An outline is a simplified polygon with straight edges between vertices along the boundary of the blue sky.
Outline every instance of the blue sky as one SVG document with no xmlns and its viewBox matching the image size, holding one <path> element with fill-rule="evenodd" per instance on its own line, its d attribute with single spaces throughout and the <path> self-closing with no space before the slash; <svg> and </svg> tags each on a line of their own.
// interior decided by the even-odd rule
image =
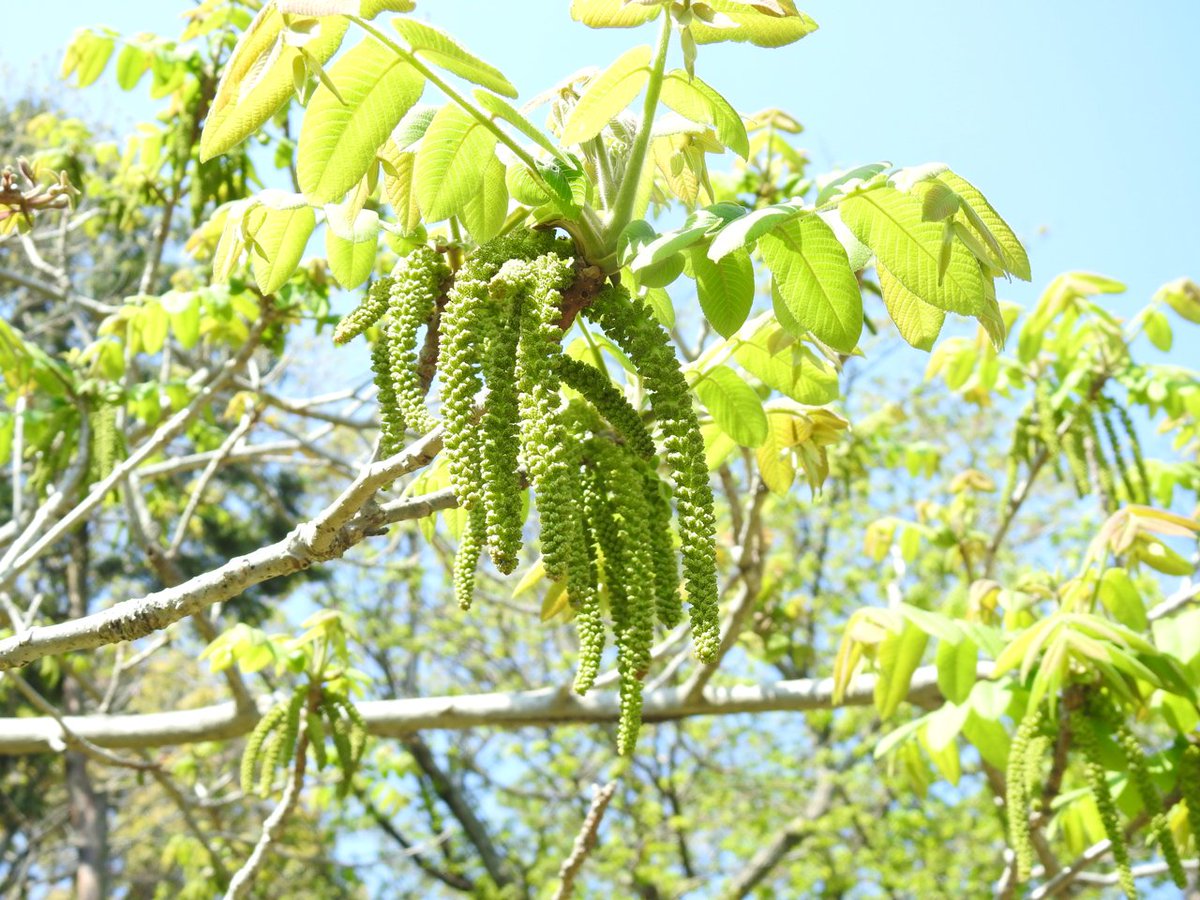
<svg viewBox="0 0 1200 900">
<path fill-rule="evenodd" d="M 1016 1 L 1000 5 L 928 0 L 886 3 L 865 0 L 802 0 L 799 5 L 821 23 L 821 30 L 791 47 L 768 51 L 729 45 L 702 48 L 698 70 L 746 113 L 765 106 L 782 106 L 808 126 L 803 140 L 819 172 L 836 165 L 887 159 L 900 165 L 943 160 L 982 188 L 1030 246 L 1034 285 L 1001 285 L 1001 297 L 1028 303 L 1054 274 L 1072 268 L 1098 271 L 1130 284 L 1128 310 L 1162 283 L 1181 275 L 1200 276 L 1200 167 L 1194 166 L 1200 106 L 1200 61 L 1190 44 L 1200 29 L 1200 4 L 1183 0 L 1149 3 Z M 652 42 L 652 30 L 593 32 L 570 21 L 565 0 L 424 0 L 417 11 L 502 68 L 527 97 L 582 65 L 605 64 L 634 42 Z M 100 7 L 84 0 L 57 0 L 51 16 L 38 4 L 5 4 L 6 33 L 22 37 L 6 43 L 0 65 L 19 87 L 51 84 L 61 49 L 76 26 L 103 22 L 127 33 L 149 30 L 172 34 L 187 3 L 170 0 L 129 0 Z M 143 95 L 122 96 L 110 77 L 71 104 L 97 115 L 133 121 L 153 113 Z"/>
</svg>

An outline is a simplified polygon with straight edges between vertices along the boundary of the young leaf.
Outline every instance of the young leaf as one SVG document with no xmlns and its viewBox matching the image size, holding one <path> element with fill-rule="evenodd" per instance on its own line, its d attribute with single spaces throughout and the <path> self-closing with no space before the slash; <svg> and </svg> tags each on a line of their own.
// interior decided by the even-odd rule
<svg viewBox="0 0 1200 900">
<path fill-rule="evenodd" d="M 479 189 L 463 207 L 461 216 L 463 224 L 476 243 L 482 244 L 496 236 L 505 222 L 508 213 L 509 199 L 505 182 L 506 168 L 498 157 L 493 154 L 486 165 Z"/>
<path fill-rule="evenodd" d="M 931 349 L 939 334 L 945 320 L 945 312 L 923 301 L 901 284 L 880 261 L 876 265 L 883 299 L 889 314 L 903 339 L 913 347 L 927 351 Z"/>
<path fill-rule="evenodd" d="M 970 694 L 975 683 L 978 648 L 972 641 L 965 639 L 957 643 L 939 641 L 936 658 L 939 688 L 946 699 L 953 703 L 963 704 Z"/>
<path fill-rule="evenodd" d="M 849 267 L 846 251 L 826 223 L 814 215 L 807 215 L 780 225 L 759 239 L 760 249 L 789 311 L 801 326 L 810 330 L 819 340 L 840 351 L 850 353 L 856 346 L 862 329 L 862 303 L 857 282 Z"/>
<path fill-rule="evenodd" d="M 515 108 L 500 97 L 478 89 L 472 93 L 477 103 L 494 116 L 507 122 L 531 140 L 561 161 L 568 162 L 563 152 L 531 122 Z"/>
<path fill-rule="evenodd" d="M 734 355 L 736 360 L 742 367 L 769 387 L 800 403 L 818 405 L 831 402 L 839 396 L 838 374 L 830 363 L 817 355 L 811 348 L 789 335 L 784 334 L 777 323 L 771 322 L 762 327 L 748 340 L 740 343 Z"/>
<path fill-rule="evenodd" d="M 708 257 L 716 262 L 727 254 L 752 243 L 764 234 L 786 221 L 799 215 L 802 211 L 799 207 L 789 204 L 778 204 L 756 210 L 729 222 L 714 238 L 708 250 Z"/>
<path fill-rule="evenodd" d="M 907 696 L 913 673 L 919 665 L 929 637 L 920 627 L 907 620 L 899 634 L 890 633 L 879 646 L 877 660 L 880 671 L 875 687 L 875 705 L 881 717 L 886 718 L 895 712 Z"/>
<path fill-rule="evenodd" d="M 460 213 L 465 205 L 479 190 L 484 178 L 485 167 L 493 155 L 496 138 L 469 113 L 451 102 L 440 109 L 425 134 L 417 153 L 415 175 L 415 184 L 418 201 L 427 221 L 439 221 Z"/>
<path fill-rule="evenodd" d="M 225 65 L 201 134 L 200 159 L 206 161 L 235 147 L 265 124 L 294 94 L 293 63 L 300 55 L 299 48 L 284 43 L 284 18 L 274 6 L 269 4 L 262 9 L 240 37 L 231 57 Z M 344 18 L 336 17 L 320 21 L 312 30 L 303 48 L 321 63 L 327 61 L 338 48 L 349 24 Z"/>
<path fill-rule="evenodd" d="M 286 283 L 296 269 L 315 224 L 315 214 L 302 195 L 267 189 L 258 195 L 259 203 L 247 217 L 245 227 L 257 247 L 251 258 L 253 274 L 260 291 L 266 294 L 273 293 Z"/>
<path fill-rule="evenodd" d="M 625 2 L 625 0 L 572 0 L 570 10 L 572 18 L 592 28 L 621 28 L 636 27 L 654 19 L 661 11 L 657 5 L 649 6 Z"/>
<path fill-rule="evenodd" d="M 765 13 L 736 0 L 705 0 L 707 6 L 722 17 L 722 21 L 709 24 L 697 18 L 692 22 L 690 29 L 697 44 L 705 44 L 724 41 L 748 42 L 761 47 L 780 47 L 800 39 L 816 30 L 818 26 L 814 20 L 797 10 L 791 0 L 776 0 L 786 13 L 782 16 Z"/>
<path fill-rule="evenodd" d="M 1020 280 L 1031 281 L 1030 265 L 1025 249 L 1008 224 L 1004 221 L 979 190 L 964 178 L 948 170 L 937 175 L 936 180 L 949 186 L 969 211 L 968 222 L 986 243 L 994 243 L 999 247 L 1005 268 Z"/>
<path fill-rule="evenodd" d="M 335 278 L 343 288 L 351 289 L 365 282 L 370 275 L 373 268 L 378 247 L 379 215 L 372 210 L 361 210 L 352 221 L 348 220 L 345 207 L 340 205 L 330 205 L 325 208 L 327 219 L 326 246 L 328 261 Z"/>
<path fill-rule="evenodd" d="M 649 78 L 652 50 L 647 44 L 630 49 L 623 54 L 603 72 L 591 81 L 563 125 L 561 140 L 563 144 L 580 144 L 595 136 L 639 94 Z"/>
<path fill-rule="evenodd" d="M 925 302 L 944 310 L 967 315 L 979 315 L 984 311 L 986 304 L 983 274 L 977 261 L 962 243 L 955 243 L 943 278 L 939 278 L 940 258 L 943 228 L 941 223 L 923 221 L 921 200 L 887 185 L 844 197 L 839 207 L 843 220 L 858 239 L 871 248 L 890 273 L 908 290 Z"/>
<path fill-rule="evenodd" d="M 767 418 L 758 394 L 739 376 L 730 367 L 719 365 L 705 372 L 695 384 L 694 389 L 701 401 L 710 412 L 720 428 L 742 446 L 756 447 L 762 444 L 767 436 Z"/>
<path fill-rule="evenodd" d="M 725 256 L 718 263 L 710 260 L 702 247 L 691 247 L 686 254 L 687 264 L 696 283 L 698 299 L 705 316 L 719 334 L 727 338 L 735 334 L 746 320 L 753 302 L 755 287 L 753 266 L 748 251 L 743 249 Z"/>
<path fill-rule="evenodd" d="M 339 88 L 344 104 L 323 84 L 317 88 L 309 104 L 301 127 L 297 163 L 300 188 L 311 201 L 323 204 L 339 199 L 359 182 L 375 160 L 377 152 L 404 115 L 420 97 L 425 81 L 414 68 L 374 39 L 367 38 L 340 58 L 329 70 L 329 76 Z"/>
<path fill-rule="evenodd" d="M 687 118 L 699 123 L 713 125 L 721 142 L 744 160 L 749 157 L 749 140 L 741 117 L 717 91 L 697 77 L 688 77 L 687 73 L 676 70 L 666 75 L 661 88 L 661 99 L 664 104 Z"/>
<path fill-rule="evenodd" d="M 413 185 L 415 166 L 415 153 L 396 151 L 394 141 L 387 141 L 380 151 L 379 156 L 383 173 L 383 184 L 385 193 L 397 223 L 403 233 L 410 234 L 419 226 L 421 218 Z"/>
<path fill-rule="evenodd" d="M 465 79 L 504 96 L 515 97 L 519 94 L 517 90 L 498 69 L 473 55 L 448 34 L 423 22 L 409 18 L 395 18 L 393 22 L 394 27 L 408 43 L 413 51 L 430 62 Z"/>
</svg>

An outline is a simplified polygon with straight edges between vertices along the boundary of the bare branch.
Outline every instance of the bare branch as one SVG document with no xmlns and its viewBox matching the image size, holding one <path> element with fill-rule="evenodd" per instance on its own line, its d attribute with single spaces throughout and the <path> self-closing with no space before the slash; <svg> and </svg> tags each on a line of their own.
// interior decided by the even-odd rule
<svg viewBox="0 0 1200 900">
<path fill-rule="evenodd" d="M 583 697 L 561 687 L 525 691 L 368 701 L 357 704 L 372 735 L 396 739 L 427 730 L 465 730 L 483 727 L 510 729 L 526 726 L 548 726 L 582 723 L 616 723 L 620 706 L 615 692 L 590 692 Z M 646 692 L 643 718 L 648 724 L 698 716 L 769 712 L 799 712 L 847 706 L 866 706 L 874 703 L 875 675 L 862 675 L 852 680 L 840 705 L 833 702 L 833 679 L 796 679 L 756 685 L 708 686 L 699 698 L 689 699 L 680 686 Z M 257 710 L 239 711 L 233 702 L 187 710 L 135 715 L 63 717 L 71 731 L 99 745 L 112 748 L 164 746 L 227 739 L 248 733 L 274 702 L 269 696 L 257 699 Z M 19 717 L 0 720 L 0 755 L 18 755 L 50 751 L 60 731 L 52 718 Z M 906 699 L 921 706 L 940 700 L 936 665 L 916 669 Z M 977 677 L 988 678 L 990 667 L 982 664 Z"/>
<path fill-rule="evenodd" d="M 560 886 L 555 895 L 555 900 L 566 900 L 573 895 L 574 882 L 585 861 L 587 856 L 596 844 L 598 832 L 604 813 L 615 792 L 617 785 L 614 780 L 602 786 L 593 784 L 593 799 L 574 843 L 570 854 L 561 865 L 559 870 Z"/>
<path fill-rule="evenodd" d="M 86 649 L 143 637 L 214 604 L 237 596 L 252 586 L 340 556 L 353 546 L 391 522 L 415 518 L 454 504 L 454 495 L 447 490 L 423 497 L 398 500 L 355 517 L 377 489 L 428 463 L 441 448 L 440 430 L 415 442 L 400 453 L 367 467 L 343 493 L 311 521 L 300 525 L 285 538 L 177 585 L 137 599 L 127 600 L 101 612 L 55 625 L 36 627 L 0 641 L 0 670 L 18 667 L 45 656 Z"/>
</svg>

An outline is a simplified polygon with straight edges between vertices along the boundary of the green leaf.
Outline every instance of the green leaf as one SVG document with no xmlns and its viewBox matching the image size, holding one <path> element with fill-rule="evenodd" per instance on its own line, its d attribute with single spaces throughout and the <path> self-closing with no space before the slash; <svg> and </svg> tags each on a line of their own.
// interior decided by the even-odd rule
<svg viewBox="0 0 1200 900">
<path fill-rule="evenodd" d="M 462 222 L 474 241 L 481 244 L 498 235 L 508 215 L 509 199 L 505 182 L 506 168 L 499 158 L 493 154 L 486 165 L 479 189 L 464 206 L 462 212 Z"/>
<path fill-rule="evenodd" d="M 931 349 L 941 331 L 946 316 L 944 311 L 923 301 L 901 284 L 880 261 L 876 265 L 884 303 L 902 338 L 913 347 L 927 351 Z"/>
<path fill-rule="evenodd" d="M 387 141 L 379 154 L 383 176 L 384 191 L 391 207 L 398 226 L 403 233 L 412 234 L 420 224 L 421 218 L 413 185 L 416 153 L 396 151 L 392 141 Z"/>
<path fill-rule="evenodd" d="M 352 222 L 348 218 L 345 205 L 330 205 L 325 208 L 327 218 L 326 245 L 328 261 L 335 278 L 344 289 L 351 289 L 360 285 L 367 280 L 373 269 L 378 247 L 379 217 L 374 211 L 365 209 L 358 212 Z"/>
<path fill-rule="evenodd" d="M 970 227 L 988 244 L 995 244 L 1001 252 L 1001 259 L 1006 269 L 1018 278 L 1025 281 L 1031 281 L 1031 270 L 1026 250 L 1010 227 L 996 211 L 979 190 L 965 179 L 953 172 L 947 170 L 937 175 L 935 181 L 948 185 L 965 205 Z"/>
<path fill-rule="evenodd" d="M 127 91 L 134 88 L 151 65 L 150 55 L 141 47 L 133 43 L 126 43 L 118 55 L 116 65 L 116 73 L 118 84 L 122 89 Z"/>
<path fill-rule="evenodd" d="M 1177 313 L 1181 318 L 1193 323 L 1200 324 L 1200 287 L 1189 279 L 1181 278 L 1164 285 L 1155 295 L 1155 299 L 1161 299 Z"/>
<path fill-rule="evenodd" d="M 1108 568 L 1102 575 L 1098 591 L 1099 598 L 1105 608 L 1117 621 L 1136 631 L 1143 631 L 1149 626 L 1145 606 L 1140 593 L 1124 568 Z"/>
<path fill-rule="evenodd" d="M 796 41 L 817 30 L 818 26 L 814 20 L 797 10 L 791 0 L 777 0 L 787 14 L 783 16 L 764 13 L 737 0 L 706 0 L 706 5 L 723 18 L 710 25 L 698 18 L 693 20 L 690 29 L 697 44 L 705 44 L 724 41 L 748 42 L 761 47 L 780 47 Z"/>
<path fill-rule="evenodd" d="M 472 54 L 448 34 L 423 22 L 409 18 L 395 18 L 392 24 L 417 55 L 454 74 L 503 96 L 516 97 L 519 92 L 498 69 Z"/>
<path fill-rule="evenodd" d="M 427 221 L 438 221 L 459 214 L 468 202 L 481 189 L 487 164 L 492 157 L 497 138 L 469 113 L 454 104 L 447 104 L 440 109 L 428 129 L 417 152 L 415 175 L 415 185 L 418 202 Z"/>
<path fill-rule="evenodd" d="M 826 344 L 845 353 L 851 353 L 857 345 L 862 327 L 862 304 L 857 281 L 849 267 L 846 251 L 827 224 L 815 215 L 807 215 L 780 225 L 759 239 L 760 250 L 767 265 L 775 277 L 780 294 L 797 322 Z"/>
<path fill-rule="evenodd" d="M 239 39 L 229 60 L 225 65 L 202 131 L 200 146 L 200 161 L 206 161 L 235 147 L 265 124 L 294 94 L 293 61 L 301 56 L 299 49 L 285 42 L 283 17 L 273 5 L 267 5 L 257 15 Z M 310 32 L 311 37 L 303 47 L 321 63 L 326 62 L 338 48 L 349 24 L 344 18 L 336 17 L 320 21 Z"/>
<path fill-rule="evenodd" d="M 563 162 L 568 162 L 562 150 L 558 147 L 540 130 L 514 107 L 501 98 L 482 90 L 476 90 L 473 95 L 478 104 L 494 116 L 507 122 L 543 149 Z"/>
<path fill-rule="evenodd" d="M 385 11 L 403 13 L 412 12 L 415 8 L 414 0 L 361 0 L 359 16 L 365 19 L 370 19 Z"/>
<path fill-rule="evenodd" d="M 309 103 L 301 128 L 297 158 L 298 176 L 301 190 L 314 203 L 327 203 L 339 199 L 359 182 L 374 162 L 378 151 L 404 115 L 421 96 L 425 81 L 417 70 L 375 39 L 367 38 L 340 58 L 329 70 L 329 76 L 341 93 L 344 104 L 323 84 L 318 87 Z"/>
<path fill-rule="evenodd" d="M 571 0 L 570 12 L 573 19 L 593 28 L 621 28 L 636 27 L 652 20 L 660 13 L 660 7 L 656 5 L 649 6 L 625 2 L 625 0 Z"/>
<path fill-rule="evenodd" d="M 709 411 L 720 428 L 742 446 L 756 447 L 762 444 L 767 436 L 767 418 L 758 394 L 739 376 L 730 367 L 719 365 L 705 372 L 694 386 L 695 393 Z"/>
<path fill-rule="evenodd" d="M 919 665 L 928 641 L 928 634 L 910 621 L 906 621 L 900 634 L 890 633 L 878 647 L 877 660 L 880 670 L 875 686 L 875 705 L 881 717 L 886 718 L 894 713 L 907 696 L 912 676 Z"/>
<path fill-rule="evenodd" d="M 257 198 L 260 203 L 247 216 L 244 228 L 257 247 L 251 254 L 253 274 L 260 291 L 265 294 L 273 293 L 285 284 L 297 267 L 315 225 L 315 214 L 303 196 L 272 189 L 260 193 Z"/>
<path fill-rule="evenodd" d="M 761 328 L 747 341 L 740 343 L 734 354 L 736 360 L 742 367 L 769 387 L 800 403 L 811 405 L 820 405 L 834 401 L 839 395 L 838 374 L 830 362 L 820 357 L 808 346 L 791 336 L 783 333 L 777 323 L 771 322 Z"/>
<path fill-rule="evenodd" d="M 190 349 L 198 343 L 200 336 L 201 324 L 200 303 L 198 295 L 191 294 L 186 303 L 182 303 L 177 306 L 168 305 L 169 294 L 163 297 L 163 306 L 168 312 L 171 328 L 178 342 L 183 349 Z"/>
<path fill-rule="evenodd" d="M 1161 351 L 1170 352 L 1173 342 L 1173 332 L 1169 321 L 1164 313 L 1158 309 L 1148 309 L 1144 318 L 1144 327 L 1146 335 L 1154 346 Z"/>
<path fill-rule="evenodd" d="M 751 308 L 755 292 L 754 270 L 748 251 L 738 250 L 716 262 L 709 259 L 702 247 L 692 247 L 687 252 L 687 261 L 691 275 L 696 281 L 698 298 L 702 311 L 715 330 L 724 337 L 731 337 L 744 324 Z"/>
<path fill-rule="evenodd" d="M 980 315 L 985 311 L 986 299 L 983 274 L 977 261 L 967 248 L 959 242 L 954 243 L 944 278 L 939 275 L 943 227 L 940 223 L 923 221 L 921 200 L 889 186 L 882 186 L 845 197 L 839 207 L 843 219 L 856 237 L 872 249 L 878 259 L 897 281 L 918 298 L 940 309 L 967 315 Z"/>
<path fill-rule="evenodd" d="M 630 49 L 619 57 L 603 72 L 591 81 L 563 125 L 561 140 L 563 144 L 580 144 L 595 136 L 639 94 L 649 78 L 652 50 L 647 44 Z"/>
<path fill-rule="evenodd" d="M 692 121 L 713 126 L 721 143 L 745 160 L 749 155 L 749 141 L 743 120 L 723 96 L 710 86 L 697 77 L 689 77 L 686 72 L 678 70 L 666 74 L 661 89 L 661 99 L 664 104 Z"/>
<path fill-rule="evenodd" d="M 766 438 L 756 452 L 759 473 L 764 483 L 770 491 L 782 496 L 787 494 L 795 478 L 796 470 L 793 458 L 793 451 L 795 431 L 793 423 L 794 413 L 790 410 L 766 409 L 768 429 Z"/>
<path fill-rule="evenodd" d="M 114 49 L 115 41 L 113 34 L 99 32 L 89 29 L 78 29 L 66 51 L 60 73 L 61 78 L 66 79 L 73 74 L 76 76 L 76 86 L 80 88 L 88 87 L 100 77 Z"/>
<path fill-rule="evenodd" d="M 955 701 L 950 701 L 929 715 L 925 728 L 924 735 L 931 753 L 938 753 L 951 745 L 961 731 L 972 708 L 966 704 L 960 705 Z"/>
<path fill-rule="evenodd" d="M 976 680 L 976 669 L 978 649 L 972 641 L 965 639 L 957 643 L 944 641 L 939 642 L 936 658 L 939 688 L 945 698 L 953 703 L 963 704 L 970 695 Z"/>
<path fill-rule="evenodd" d="M 795 205 L 780 204 L 756 210 L 733 220 L 723 228 L 714 238 L 709 248 L 708 253 L 710 259 L 717 261 L 726 255 L 753 242 L 785 221 L 800 215 L 801 209 Z"/>
</svg>

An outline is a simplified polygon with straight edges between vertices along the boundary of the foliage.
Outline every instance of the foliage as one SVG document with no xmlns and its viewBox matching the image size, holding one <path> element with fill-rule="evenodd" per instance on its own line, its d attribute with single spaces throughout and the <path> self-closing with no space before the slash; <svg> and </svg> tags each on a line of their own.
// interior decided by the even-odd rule
<svg viewBox="0 0 1200 900">
<path fill-rule="evenodd" d="M 1058 275 L 1028 313 L 997 298 L 997 279 L 1032 279 L 1026 249 L 980 189 L 946 166 L 873 164 L 813 175 L 787 112 L 739 113 L 704 77 L 704 45 L 725 40 L 783 48 L 817 28 L 790 0 L 572 0 L 570 14 L 588 28 L 658 29 L 656 38 L 521 105 L 506 75 L 397 0 L 203 0 L 177 40 L 84 28 L 67 48 L 62 75 L 84 88 L 111 72 L 127 92 L 146 84 L 163 112 L 121 144 L 95 140 L 87 125 L 49 110 L 11 114 L 24 136 L 0 185 L 0 279 L 10 288 L 0 329 L 0 456 L 13 475 L 0 492 L 13 517 L 0 531 L 0 700 L 13 734 L 0 770 L 3 889 L 74 878 L 77 894 L 293 896 L 297 876 L 314 897 L 400 891 L 534 897 L 553 885 L 582 821 L 585 783 L 612 779 L 618 788 L 577 883 L 600 895 L 1010 895 L 1084 880 L 1070 861 L 1092 852 L 1130 895 L 1138 877 L 1184 883 L 1200 845 L 1200 619 L 1195 602 L 1200 383 L 1193 370 L 1153 361 L 1200 318 L 1200 287 L 1179 278 L 1124 321 L 1105 302 L 1122 284 L 1089 272 Z M 930 352 L 923 385 L 902 377 L 919 350 Z M 155 822 L 172 837 L 153 849 L 134 822 Z M 45 750 L 63 752 L 65 772 L 50 774 Z"/>
</svg>

